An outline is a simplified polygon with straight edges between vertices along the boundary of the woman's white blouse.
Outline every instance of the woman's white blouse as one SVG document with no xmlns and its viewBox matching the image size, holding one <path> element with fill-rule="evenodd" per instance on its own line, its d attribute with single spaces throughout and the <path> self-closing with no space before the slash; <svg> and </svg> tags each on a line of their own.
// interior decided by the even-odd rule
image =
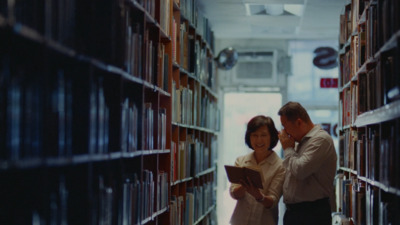
<svg viewBox="0 0 400 225">
<path fill-rule="evenodd" d="M 270 208 L 263 207 L 262 203 L 256 201 L 253 196 L 252 196 L 246 192 L 244 198 L 238 199 L 233 213 L 230 222 L 233 225 L 273 225 L 278 223 L 278 207 L 277 207 L 279 200 L 282 195 L 283 183 L 285 174 L 285 170 L 282 164 L 282 159 L 274 152 L 264 160 L 258 164 L 257 163 L 254 156 L 254 151 L 246 155 L 238 157 L 235 162 L 235 166 L 241 166 L 258 167 L 262 172 L 264 180 L 262 193 L 266 196 L 271 197 L 274 201 L 273 206 Z M 232 196 L 232 192 L 238 184 L 231 184 L 230 189 L 230 193 Z"/>
</svg>

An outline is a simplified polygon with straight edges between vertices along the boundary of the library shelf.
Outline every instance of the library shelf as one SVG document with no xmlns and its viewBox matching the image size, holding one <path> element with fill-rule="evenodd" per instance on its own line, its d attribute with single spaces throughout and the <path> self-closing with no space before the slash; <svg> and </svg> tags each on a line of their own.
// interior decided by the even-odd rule
<svg viewBox="0 0 400 225">
<path fill-rule="evenodd" d="M 218 89 L 216 85 L 217 70 L 213 55 L 214 37 L 208 20 L 199 10 L 196 0 L 56 0 L 52 1 L 30 0 L 0 2 L 0 114 L 0 178 L 4 183 L 0 188 L 0 202 L 11 202 L 0 206 L 0 224 L 113 224 L 117 225 L 140 224 L 208 224 L 215 219 L 216 191 L 216 147 L 219 128 Z"/>
<path fill-rule="evenodd" d="M 400 5 L 398 1 L 386 0 L 349 0 L 340 17 L 340 35 L 339 42 L 341 47 L 339 58 L 340 63 L 339 114 L 340 125 L 339 132 L 339 168 L 336 183 L 337 206 L 336 211 L 341 213 L 352 224 L 394 224 L 400 221 L 398 213 L 400 206 L 400 168 L 399 164 L 400 128 L 400 81 L 399 77 L 400 67 L 400 17 L 399 19 Z"/>
</svg>

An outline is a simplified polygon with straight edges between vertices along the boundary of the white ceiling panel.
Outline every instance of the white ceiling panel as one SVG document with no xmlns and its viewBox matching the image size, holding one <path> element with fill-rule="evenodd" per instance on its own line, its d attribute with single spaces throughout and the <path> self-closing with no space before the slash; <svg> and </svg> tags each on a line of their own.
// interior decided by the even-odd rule
<svg viewBox="0 0 400 225">
<path fill-rule="evenodd" d="M 343 8 L 347 0 L 199 0 L 198 4 L 200 11 L 204 13 L 209 20 L 216 38 L 223 38 L 227 37 L 232 38 L 270 38 L 293 39 L 315 39 L 319 38 L 330 39 L 337 39 L 339 32 L 339 18 Z M 246 15 L 246 4 L 303 4 L 303 16 L 289 15 L 272 16 L 268 15 L 254 15 L 250 16 Z"/>
</svg>

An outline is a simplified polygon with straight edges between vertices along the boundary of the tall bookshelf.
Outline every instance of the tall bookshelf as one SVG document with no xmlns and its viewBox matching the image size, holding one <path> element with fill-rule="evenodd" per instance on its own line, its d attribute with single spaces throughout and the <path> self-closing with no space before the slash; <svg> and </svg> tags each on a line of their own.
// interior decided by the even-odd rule
<svg viewBox="0 0 400 225">
<path fill-rule="evenodd" d="M 196 1 L 188 0 L 174 0 L 173 5 L 172 30 L 172 116 L 172 133 L 171 156 L 173 162 L 171 166 L 171 197 L 170 224 L 213 224 L 216 220 L 215 216 L 216 202 L 216 145 L 219 120 L 219 111 L 217 107 L 217 86 L 215 82 L 217 70 L 213 58 L 213 49 L 214 41 L 208 20 L 196 8 Z"/>
<path fill-rule="evenodd" d="M 340 122 L 340 167 L 337 183 L 337 208 L 351 224 L 364 224 L 368 225 L 383 224 L 397 224 L 400 219 L 398 213 L 400 206 L 400 115 L 400 2 L 395 0 L 349 0 L 346 4 L 340 19 L 340 34 L 339 41 L 341 48 L 339 56 L 340 66 L 340 85 L 339 92 Z"/>
<path fill-rule="evenodd" d="M 213 59 L 213 34 L 207 20 L 198 9 L 196 0 L 99 0 L 19 0 L 0 2 L 0 180 L 0 224 L 113 224 L 117 225 L 142 224 L 213 224 L 216 200 L 216 147 L 219 119 L 216 78 L 217 72 Z"/>
</svg>

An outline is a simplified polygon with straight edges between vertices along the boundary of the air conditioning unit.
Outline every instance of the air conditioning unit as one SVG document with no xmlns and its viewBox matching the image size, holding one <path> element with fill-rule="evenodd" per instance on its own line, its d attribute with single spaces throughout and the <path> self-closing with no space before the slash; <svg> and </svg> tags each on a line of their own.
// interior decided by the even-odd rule
<svg viewBox="0 0 400 225">
<path fill-rule="evenodd" d="M 239 56 L 238 61 L 236 65 L 232 80 L 232 84 L 240 85 L 255 86 L 275 85 L 278 81 L 277 76 L 278 54 L 277 50 L 271 50 L 269 51 L 248 51 L 238 52 Z"/>
</svg>

